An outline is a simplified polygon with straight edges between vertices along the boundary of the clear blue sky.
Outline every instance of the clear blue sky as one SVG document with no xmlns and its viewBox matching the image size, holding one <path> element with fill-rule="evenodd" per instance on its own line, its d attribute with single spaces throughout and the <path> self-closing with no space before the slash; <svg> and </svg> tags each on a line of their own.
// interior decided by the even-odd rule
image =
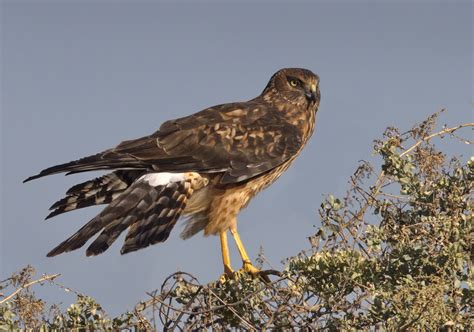
<svg viewBox="0 0 474 332">
<path fill-rule="evenodd" d="M 61 283 L 94 297 L 110 312 L 117 313 L 129 308 L 149 291 L 159 287 L 165 277 L 179 269 L 194 273 L 202 283 L 212 280 L 222 273 L 218 238 L 197 236 L 187 241 L 179 239 L 180 223 L 167 242 L 129 255 L 120 256 L 118 243 L 101 256 L 87 259 L 82 250 L 52 258 L 44 257 L 48 251 L 79 228 L 101 210 L 91 208 L 63 215 L 47 222 L 42 221 L 51 203 L 60 198 L 71 185 L 97 175 L 55 176 L 22 185 L 21 180 L 45 167 L 75 159 L 114 146 L 120 141 L 152 133 L 164 120 L 183 116 L 220 103 L 250 99 L 261 92 L 272 73 L 283 66 L 307 67 L 320 75 L 322 99 L 314 136 L 302 155 L 279 181 L 258 196 L 239 217 L 241 235 L 253 259 L 261 245 L 272 263 L 278 268 L 281 260 L 307 247 L 306 237 L 314 233 L 314 225 L 319 225 L 317 210 L 325 193 L 342 194 L 358 160 L 371 158 L 372 141 L 390 124 L 405 129 L 443 107 L 449 109 L 442 121 L 452 125 L 473 120 L 472 1 L 369 1 L 257 2 L 61 1 L 2 1 L 1 84 L 1 165 L 0 280 L 27 264 L 33 264 L 40 273 L 62 273 Z M 38 290 L 47 300 L 70 302 L 74 299 L 58 290 Z M 236 268 L 241 264 L 234 252 L 233 259 Z M 470 151 L 464 146 L 461 151 L 467 159 Z"/>
</svg>

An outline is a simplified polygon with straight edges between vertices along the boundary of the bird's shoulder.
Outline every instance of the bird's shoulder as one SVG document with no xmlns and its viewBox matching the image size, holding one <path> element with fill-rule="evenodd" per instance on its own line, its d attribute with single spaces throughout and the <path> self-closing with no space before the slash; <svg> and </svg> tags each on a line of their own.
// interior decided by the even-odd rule
<svg viewBox="0 0 474 332">
<path fill-rule="evenodd" d="M 159 136 L 165 136 L 176 131 L 189 130 L 198 128 L 219 126 L 228 127 L 244 126 L 245 127 L 266 126 L 270 124 L 279 124 L 283 125 L 286 123 L 285 119 L 273 104 L 266 102 L 263 99 L 258 98 L 244 102 L 236 102 L 217 105 L 207 108 L 199 112 L 184 117 L 171 120 L 164 122 L 156 133 Z"/>
</svg>

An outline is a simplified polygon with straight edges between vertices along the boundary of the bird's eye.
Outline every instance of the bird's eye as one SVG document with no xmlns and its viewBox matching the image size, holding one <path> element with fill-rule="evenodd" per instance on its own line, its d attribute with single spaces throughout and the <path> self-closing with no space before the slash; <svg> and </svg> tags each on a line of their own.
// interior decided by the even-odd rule
<svg viewBox="0 0 474 332">
<path fill-rule="evenodd" d="M 297 87 L 299 85 L 299 81 L 295 79 L 291 79 L 290 81 L 290 85 L 293 87 Z"/>
</svg>

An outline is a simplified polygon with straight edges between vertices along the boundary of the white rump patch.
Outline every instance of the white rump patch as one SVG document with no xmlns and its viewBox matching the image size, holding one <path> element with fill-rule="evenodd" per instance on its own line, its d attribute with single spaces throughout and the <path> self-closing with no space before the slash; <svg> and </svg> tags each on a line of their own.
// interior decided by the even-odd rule
<svg viewBox="0 0 474 332">
<path fill-rule="evenodd" d="M 185 178 L 185 174 L 183 173 L 173 173 L 164 172 L 160 173 L 154 173 L 146 174 L 141 177 L 140 177 L 139 181 L 145 181 L 150 185 L 155 187 L 158 186 L 165 185 L 172 182 L 181 182 L 186 180 Z"/>
</svg>

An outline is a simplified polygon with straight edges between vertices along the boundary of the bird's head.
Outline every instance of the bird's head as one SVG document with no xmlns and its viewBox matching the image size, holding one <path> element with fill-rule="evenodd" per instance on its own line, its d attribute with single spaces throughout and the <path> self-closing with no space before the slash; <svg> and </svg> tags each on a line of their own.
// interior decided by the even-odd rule
<svg viewBox="0 0 474 332">
<path fill-rule="evenodd" d="M 263 94 L 264 98 L 266 94 L 273 95 L 270 97 L 274 98 L 276 94 L 289 102 L 301 105 L 318 106 L 320 98 L 319 81 L 319 77 L 310 70 L 299 68 L 286 68 L 280 70 L 273 75 L 262 94 Z"/>
</svg>

